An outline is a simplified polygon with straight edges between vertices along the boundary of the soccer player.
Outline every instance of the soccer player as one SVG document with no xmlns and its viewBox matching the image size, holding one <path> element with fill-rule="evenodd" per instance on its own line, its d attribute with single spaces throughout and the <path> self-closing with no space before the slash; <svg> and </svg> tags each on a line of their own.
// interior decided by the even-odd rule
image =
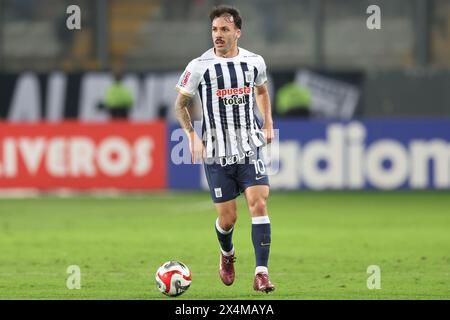
<svg viewBox="0 0 450 320">
<path fill-rule="evenodd" d="M 239 47 L 237 43 L 241 35 L 242 20 L 239 11 L 233 7 L 220 6 L 212 9 L 211 15 L 213 47 L 189 63 L 176 86 L 178 93 L 175 107 L 177 119 L 189 138 L 189 144 L 193 162 L 203 161 L 204 167 L 212 198 L 218 213 L 215 228 L 221 249 L 219 271 L 220 278 L 225 285 L 231 285 L 235 278 L 235 251 L 232 240 L 233 231 L 237 218 L 236 198 L 240 193 L 244 193 L 252 219 L 252 239 L 256 261 L 255 276 L 253 286 L 254 290 L 268 293 L 275 289 L 268 276 L 268 263 L 271 239 L 271 228 L 266 204 L 269 194 L 269 183 L 264 162 L 261 155 L 261 147 L 273 140 L 273 125 L 270 100 L 268 92 L 265 60 L 261 56 Z M 193 97 L 197 92 L 200 97 L 203 113 L 201 139 L 195 131 L 191 122 L 189 111 L 193 105 Z M 264 118 L 263 126 L 254 112 L 255 101 Z"/>
</svg>

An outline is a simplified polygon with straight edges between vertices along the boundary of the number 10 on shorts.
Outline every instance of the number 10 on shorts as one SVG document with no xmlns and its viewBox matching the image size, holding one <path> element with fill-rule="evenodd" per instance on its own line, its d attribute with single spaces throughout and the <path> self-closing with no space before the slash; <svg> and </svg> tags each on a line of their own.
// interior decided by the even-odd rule
<svg viewBox="0 0 450 320">
<path fill-rule="evenodd" d="M 257 175 L 260 174 L 265 174 L 265 167 L 264 163 L 262 159 L 258 159 L 256 160 L 252 160 L 253 163 L 255 168 L 255 172 Z"/>
</svg>

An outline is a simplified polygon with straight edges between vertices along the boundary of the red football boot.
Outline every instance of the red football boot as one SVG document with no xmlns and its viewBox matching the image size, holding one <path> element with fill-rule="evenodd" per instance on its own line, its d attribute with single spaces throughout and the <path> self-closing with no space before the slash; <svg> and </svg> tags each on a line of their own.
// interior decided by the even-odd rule
<svg viewBox="0 0 450 320">
<path fill-rule="evenodd" d="M 236 259 L 234 255 L 226 256 L 221 253 L 219 268 L 219 274 L 222 281 L 225 285 L 229 286 L 234 282 L 235 276 L 234 263 Z"/>
<path fill-rule="evenodd" d="M 255 276 L 253 286 L 254 290 L 257 291 L 269 293 L 275 290 L 275 286 L 271 283 L 268 277 L 268 274 L 264 273 L 257 273 Z"/>
</svg>

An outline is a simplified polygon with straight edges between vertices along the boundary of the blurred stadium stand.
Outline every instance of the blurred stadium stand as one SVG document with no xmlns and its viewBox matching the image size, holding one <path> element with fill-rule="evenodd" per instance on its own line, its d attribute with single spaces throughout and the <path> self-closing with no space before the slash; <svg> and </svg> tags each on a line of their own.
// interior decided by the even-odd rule
<svg viewBox="0 0 450 320">
<path fill-rule="evenodd" d="M 428 114 L 432 115 L 449 114 L 442 105 L 449 105 L 446 92 L 438 93 L 445 103 L 429 105 L 426 109 L 415 99 L 398 100 L 394 95 L 407 83 L 423 88 L 424 101 L 430 101 L 437 95 L 432 86 L 446 79 L 450 63 L 450 0 L 348 0 L 344 1 L 332 0 L 241 0 L 226 2 L 238 6 L 243 16 L 243 35 L 239 45 L 263 55 L 271 73 L 308 69 L 329 72 L 360 72 L 364 79 L 359 83 L 361 102 L 355 112 L 355 116 L 404 115 L 411 109 L 411 115 Z M 0 73 L 20 74 L 26 71 L 45 73 L 60 70 L 66 73 L 122 70 L 137 73 L 162 72 L 180 72 L 188 62 L 211 46 L 208 13 L 211 7 L 221 2 L 214 0 L 96 0 L 63 1 L 59 0 L 0 0 Z M 64 12 L 69 4 L 78 4 L 82 11 L 82 30 L 70 31 L 64 26 L 68 15 Z M 382 29 L 375 31 L 366 29 L 367 7 L 375 3 L 381 7 Z M 383 90 L 384 83 L 390 83 L 389 90 Z M 395 102 L 401 102 L 402 106 L 388 106 Z"/>
<path fill-rule="evenodd" d="M 68 57 L 76 57 L 82 60 L 78 68 L 90 70 L 122 63 L 129 69 L 142 70 L 157 70 L 177 69 L 210 45 L 207 11 L 218 1 L 208 0 L 168 1 L 156 0 L 67 1 L 53 0 L 0 0 L 2 11 L 1 17 L 3 70 L 16 71 L 27 69 L 47 70 L 61 67 L 69 71 L 76 67 L 66 61 Z M 242 46 L 264 54 L 272 70 L 304 66 L 318 66 L 332 68 L 362 68 L 366 70 L 407 68 L 419 65 L 417 48 L 425 48 L 430 52 L 426 65 L 449 66 L 450 38 L 450 4 L 448 0 L 422 0 L 372 1 L 350 0 L 343 2 L 335 0 L 281 0 L 276 2 L 265 0 L 228 1 L 239 7 L 244 17 Z M 70 4 L 78 4 L 82 9 L 82 30 L 78 32 L 67 31 L 65 27 L 65 8 Z M 382 30 L 378 32 L 365 29 L 366 9 L 370 4 L 379 4 L 382 8 Z M 98 39 L 103 39 L 107 54 L 103 57 L 99 56 Z M 422 16 L 427 19 L 426 30 L 418 30 Z M 103 21 L 104 14 L 107 28 L 99 28 L 99 21 Z M 421 33 L 426 33 L 425 43 L 419 43 Z M 427 13 L 418 12 L 426 7 Z"/>
</svg>

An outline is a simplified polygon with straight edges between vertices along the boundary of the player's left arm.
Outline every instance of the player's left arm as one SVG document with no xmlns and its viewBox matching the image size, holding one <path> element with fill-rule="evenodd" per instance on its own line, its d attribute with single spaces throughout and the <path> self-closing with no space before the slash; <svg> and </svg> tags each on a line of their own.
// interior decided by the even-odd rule
<svg viewBox="0 0 450 320">
<path fill-rule="evenodd" d="M 264 123 L 263 127 L 264 135 L 265 133 L 267 143 L 271 143 L 273 139 L 274 135 L 273 128 L 273 123 L 271 105 L 270 97 L 268 92 L 267 83 L 263 83 L 263 84 L 259 86 L 255 86 L 255 97 L 257 105 L 263 116 Z"/>
</svg>

